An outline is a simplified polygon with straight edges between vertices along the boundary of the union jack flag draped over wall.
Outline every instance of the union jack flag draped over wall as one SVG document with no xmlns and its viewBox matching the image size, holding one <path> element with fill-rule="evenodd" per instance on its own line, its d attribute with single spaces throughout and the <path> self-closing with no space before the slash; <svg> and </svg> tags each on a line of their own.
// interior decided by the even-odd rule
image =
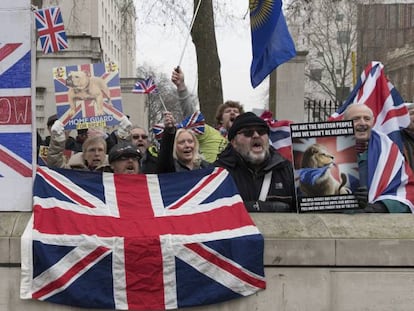
<svg viewBox="0 0 414 311">
<path fill-rule="evenodd" d="M 68 43 L 65 31 L 62 17 L 61 13 L 60 8 L 56 7 L 51 7 L 38 10 L 34 12 L 35 16 L 36 24 L 37 29 L 40 40 L 42 50 L 44 54 L 56 52 L 63 50 L 68 48 Z"/>
<path fill-rule="evenodd" d="M 387 135 L 402 149 L 402 143 L 399 130 L 408 126 L 410 122 L 408 111 L 403 102 L 403 100 L 398 92 L 385 76 L 383 64 L 379 62 L 371 62 L 362 73 L 358 81 L 350 95 L 343 105 L 331 116 L 330 120 L 339 120 L 343 118 L 343 115 L 348 106 L 354 104 L 365 104 L 372 110 L 375 118 L 374 129 Z"/>
<path fill-rule="evenodd" d="M 23 2 L 6 0 L 0 3 L 0 18 L 6 27 L 0 28 L 0 190 L 1 210 L 31 210 L 32 192 L 32 178 L 33 174 L 32 167 L 33 156 L 32 145 L 32 115 L 31 86 L 31 37 L 31 14 L 30 1 Z M 16 184 L 19 188 L 19 194 L 16 196 Z"/>
<path fill-rule="evenodd" d="M 38 168 L 34 189 L 34 215 L 22 238 L 22 265 L 21 298 L 32 298 L 57 303 L 92 308 L 147 310 L 171 309 L 213 303 L 252 294 L 265 287 L 263 264 L 263 238 L 247 213 L 232 179 L 225 169 L 215 168 L 179 173 L 156 175 L 123 175 Z"/>
</svg>

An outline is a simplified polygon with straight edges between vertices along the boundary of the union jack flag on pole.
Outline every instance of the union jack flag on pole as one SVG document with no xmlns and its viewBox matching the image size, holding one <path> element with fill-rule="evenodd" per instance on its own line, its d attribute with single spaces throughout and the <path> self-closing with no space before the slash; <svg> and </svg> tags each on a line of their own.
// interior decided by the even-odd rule
<svg viewBox="0 0 414 311">
<path fill-rule="evenodd" d="M 90 308 L 149 310 L 173 309 L 198 305 L 209 304 L 249 295 L 265 288 L 263 261 L 263 238 L 247 212 L 231 176 L 222 167 L 179 173 L 156 175 L 128 175 L 87 172 L 39 167 L 34 186 L 34 214 L 22 237 L 22 263 L 21 298 L 43 300 L 55 303 Z"/>
<path fill-rule="evenodd" d="M 63 50 L 68 48 L 68 43 L 65 31 L 62 17 L 61 13 L 60 8 L 56 7 L 51 7 L 38 10 L 34 12 L 36 22 L 36 26 L 40 40 L 41 47 L 44 54 L 56 52 Z"/>
<path fill-rule="evenodd" d="M 393 85 L 387 79 L 384 72 L 384 67 L 382 63 L 373 61 L 369 64 L 362 73 L 356 85 L 346 101 L 330 118 L 331 121 L 336 120 L 341 120 L 345 111 L 349 105 L 356 104 L 365 104 L 372 110 L 375 118 L 374 129 L 387 135 L 402 149 L 402 143 L 400 133 L 400 129 L 408 126 L 410 122 L 408 111 L 404 104 L 400 95 Z"/>
<path fill-rule="evenodd" d="M 131 93 L 144 94 L 158 93 L 158 89 L 153 78 L 151 77 L 147 78 L 149 79 L 141 80 L 137 81 Z"/>
</svg>

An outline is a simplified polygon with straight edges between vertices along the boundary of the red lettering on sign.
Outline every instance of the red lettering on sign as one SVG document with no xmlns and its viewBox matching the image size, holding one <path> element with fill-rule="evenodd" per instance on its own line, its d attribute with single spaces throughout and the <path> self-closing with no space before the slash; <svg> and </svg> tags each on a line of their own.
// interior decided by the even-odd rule
<svg viewBox="0 0 414 311">
<path fill-rule="evenodd" d="M 31 96 L 20 96 L 18 97 L 0 97 L 0 125 L 6 125 L 6 124 L 10 125 L 31 124 L 32 113 L 31 110 Z"/>
</svg>

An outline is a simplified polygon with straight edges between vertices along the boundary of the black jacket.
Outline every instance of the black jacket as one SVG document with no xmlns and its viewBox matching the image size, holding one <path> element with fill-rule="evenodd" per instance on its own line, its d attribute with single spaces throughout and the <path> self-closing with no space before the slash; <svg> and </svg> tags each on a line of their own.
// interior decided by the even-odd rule
<svg viewBox="0 0 414 311">
<path fill-rule="evenodd" d="M 279 212 L 296 212 L 296 205 L 293 169 L 291 163 L 285 159 L 270 146 L 270 156 L 258 170 L 251 169 L 248 164 L 233 148 L 230 143 L 225 150 L 219 155 L 218 160 L 213 164 L 227 169 L 233 177 L 248 211 Z M 265 201 L 258 201 L 265 174 L 272 170 L 272 177 L 270 187 Z"/>
</svg>

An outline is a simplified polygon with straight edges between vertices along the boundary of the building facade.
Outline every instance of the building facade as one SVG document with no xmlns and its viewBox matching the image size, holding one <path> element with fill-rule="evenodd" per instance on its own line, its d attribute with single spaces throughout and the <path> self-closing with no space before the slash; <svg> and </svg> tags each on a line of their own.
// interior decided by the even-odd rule
<svg viewBox="0 0 414 311">
<path fill-rule="evenodd" d="M 290 31 L 294 39 L 298 51 L 307 50 L 308 54 L 305 67 L 305 100 L 336 100 L 343 101 L 348 95 L 360 74 L 371 61 L 379 61 L 383 63 L 385 71 L 389 79 L 401 94 L 405 101 L 414 101 L 414 2 L 409 0 L 335 0 L 331 1 L 311 0 L 292 0 L 286 5 L 285 10 Z"/>
<path fill-rule="evenodd" d="M 42 137 L 49 135 L 46 126 L 47 118 L 56 112 L 55 98 L 52 74 L 53 68 L 62 66 L 86 64 L 112 61 L 118 64 L 121 81 L 126 78 L 130 86 L 124 86 L 122 90 L 122 101 L 124 113 L 130 116 L 133 123 L 139 123 L 146 127 L 147 121 L 145 107 L 145 96 L 138 96 L 133 97 L 129 94 L 133 87 L 133 81 L 136 77 L 136 63 L 135 59 L 136 43 L 135 21 L 136 17 L 134 4 L 132 0 L 97 0 L 93 1 L 85 0 L 44 0 L 42 1 L 33 1 L 33 5 L 42 8 L 58 6 L 61 10 L 69 45 L 68 49 L 56 53 L 42 54 L 39 41 L 37 46 L 36 65 L 36 122 L 38 130 Z"/>
<path fill-rule="evenodd" d="M 285 13 L 289 28 L 296 45 L 297 51 L 307 51 L 305 70 L 305 100 L 323 100 L 342 101 L 347 95 L 353 83 L 353 68 L 352 58 L 356 49 L 356 13 L 357 7 L 354 0 L 349 1 L 341 0 L 332 1 L 312 0 L 291 0 L 285 7 Z"/>
<path fill-rule="evenodd" d="M 357 67 L 360 72 L 370 61 L 381 61 L 384 65 L 384 69 L 389 79 L 397 89 L 405 101 L 414 102 L 414 3 L 411 1 L 397 1 L 381 0 L 379 1 L 362 1 L 358 9 L 358 56 Z"/>
</svg>

